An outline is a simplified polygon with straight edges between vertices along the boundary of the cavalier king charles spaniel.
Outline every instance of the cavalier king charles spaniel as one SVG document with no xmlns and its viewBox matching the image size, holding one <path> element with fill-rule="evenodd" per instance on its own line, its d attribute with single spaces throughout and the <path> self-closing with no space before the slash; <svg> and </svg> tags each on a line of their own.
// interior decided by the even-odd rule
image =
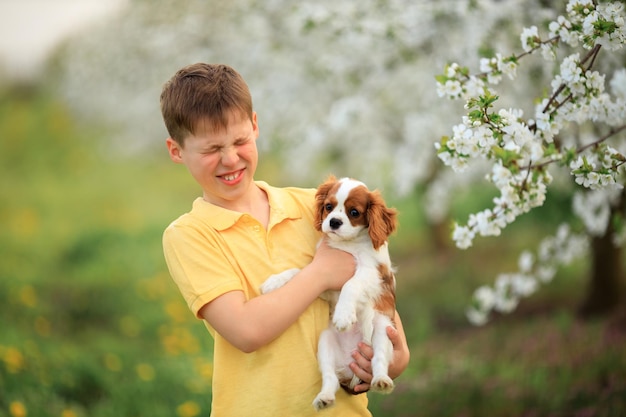
<svg viewBox="0 0 626 417">
<path fill-rule="evenodd" d="M 394 326 L 395 304 L 395 277 L 388 250 L 387 239 L 397 228 L 397 210 L 387 207 L 379 191 L 370 191 L 364 183 L 350 178 L 337 179 L 331 175 L 316 191 L 316 228 L 322 232 L 329 246 L 351 253 L 356 261 L 356 272 L 344 285 L 340 291 L 328 291 L 321 296 L 329 301 L 331 316 L 329 327 L 320 334 L 317 356 L 322 377 L 322 388 L 312 404 L 317 411 L 334 405 L 336 392 L 341 385 L 352 389 L 361 382 L 348 366 L 353 361 L 351 354 L 356 348 L 359 341 L 363 341 L 373 347 L 371 390 L 388 394 L 395 386 L 387 371 L 392 357 L 393 347 L 386 333 L 387 326 Z M 261 285 L 261 292 L 266 293 L 282 286 L 297 273 L 299 269 L 291 269 L 270 277 Z"/>
</svg>

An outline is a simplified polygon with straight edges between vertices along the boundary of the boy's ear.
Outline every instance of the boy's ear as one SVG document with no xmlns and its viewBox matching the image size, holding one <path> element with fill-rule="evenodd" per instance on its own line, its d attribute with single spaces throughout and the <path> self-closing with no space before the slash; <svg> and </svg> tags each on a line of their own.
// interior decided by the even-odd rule
<svg viewBox="0 0 626 417">
<path fill-rule="evenodd" d="M 169 155 L 171 160 L 176 163 L 182 163 L 181 149 L 179 144 L 174 140 L 170 137 L 169 136 L 166 140 L 166 147 L 167 145 Z"/>
<path fill-rule="evenodd" d="M 255 133 L 255 141 L 259 136 L 259 129 L 257 117 L 257 113 L 253 111 L 252 115 L 252 119 L 251 121 L 253 126 L 253 130 Z"/>
</svg>

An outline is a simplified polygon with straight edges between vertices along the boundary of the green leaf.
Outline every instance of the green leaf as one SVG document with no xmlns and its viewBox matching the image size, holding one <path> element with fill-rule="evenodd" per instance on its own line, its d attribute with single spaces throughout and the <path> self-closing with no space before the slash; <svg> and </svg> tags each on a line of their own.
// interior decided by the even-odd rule
<svg viewBox="0 0 626 417">
<path fill-rule="evenodd" d="M 616 23 L 611 21 L 607 21 L 603 19 L 598 19 L 597 21 L 593 23 L 594 28 L 598 33 L 595 34 L 598 36 L 602 36 L 606 33 L 611 34 L 617 29 L 617 25 Z"/>
<path fill-rule="evenodd" d="M 498 126 L 501 122 L 502 118 L 500 115 L 496 114 L 489 114 L 488 117 L 489 121 L 494 124 Z"/>
<path fill-rule="evenodd" d="M 577 156 L 577 152 L 575 148 L 566 148 L 563 153 L 564 157 L 563 160 L 563 164 L 567 166 L 569 166 L 571 162 L 575 160 Z"/>
<path fill-rule="evenodd" d="M 550 156 L 558 154 L 558 151 L 554 142 L 551 142 L 553 143 L 549 143 L 544 149 L 544 153 L 543 156 L 546 157 L 550 157 Z"/>
<path fill-rule="evenodd" d="M 483 119 L 484 113 L 482 110 L 472 110 L 468 115 L 468 116 L 472 121 L 481 120 Z"/>
<path fill-rule="evenodd" d="M 511 55 L 511 56 L 504 58 L 503 61 L 505 63 L 510 62 L 517 63 L 518 61 L 517 57 L 515 55 Z"/>
<path fill-rule="evenodd" d="M 501 160 L 503 165 L 513 171 L 511 168 L 513 168 L 517 171 L 519 171 L 516 161 L 519 159 L 519 154 L 514 151 L 506 150 L 499 146 L 492 146 L 491 150 L 497 159 Z"/>
<path fill-rule="evenodd" d="M 436 75 L 435 78 L 437 82 L 441 84 L 445 84 L 449 79 L 448 77 L 442 74 L 440 75 Z"/>
<path fill-rule="evenodd" d="M 479 97 L 481 107 L 485 108 L 492 107 L 494 102 L 498 100 L 500 96 L 494 95 L 493 96 L 490 92 L 486 92 L 488 93 L 484 95 Z"/>
</svg>

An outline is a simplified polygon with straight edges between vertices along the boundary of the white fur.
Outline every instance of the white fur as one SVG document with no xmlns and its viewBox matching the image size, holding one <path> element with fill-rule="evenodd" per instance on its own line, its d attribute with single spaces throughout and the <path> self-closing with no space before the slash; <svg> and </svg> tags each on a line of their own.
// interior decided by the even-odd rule
<svg viewBox="0 0 626 417">
<path fill-rule="evenodd" d="M 322 297 L 329 301 L 332 317 L 330 325 L 320 336 L 317 355 L 322 378 L 322 389 L 313 401 L 314 408 L 319 411 L 334 404 L 336 391 L 340 388 L 339 379 L 351 379 L 350 389 L 360 382 L 348 366 L 353 361 L 351 354 L 357 347 L 358 342 L 362 340 L 373 347 L 374 354 L 371 360 L 373 377 L 370 390 L 386 393 L 392 392 L 394 384 L 388 373 L 388 369 L 393 353 L 393 347 L 386 333 L 386 328 L 394 325 L 389 317 L 375 310 L 374 306 L 383 291 L 377 265 L 383 264 L 392 270 L 387 243 L 375 250 L 366 228 L 362 226 L 353 226 L 350 222 L 344 203 L 351 190 L 363 184 L 355 180 L 344 179 L 336 195 L 339 204 L 327 215 L 321 226 L 329 246 L 343 250 L 352 254 L 356 261 L 355 275 L 346 282 L 341 290 L 324 293 Z M 266 293 L 283 285 L 300 270 L 290 269 L 270 277 L 261 285 L 261 292 Z M 341 226 L 334 228 L 330 226 L 331 218 L 342 222 Z"/>
</svg>

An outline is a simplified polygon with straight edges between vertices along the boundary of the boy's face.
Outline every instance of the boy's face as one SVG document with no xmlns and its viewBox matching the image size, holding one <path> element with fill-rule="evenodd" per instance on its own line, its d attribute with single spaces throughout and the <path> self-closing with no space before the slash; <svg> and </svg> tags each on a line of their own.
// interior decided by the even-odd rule
<svg viewBox="0 0 626 417">
<path fill-rule="evenodd" d="M 258 155 L 256 143 L 259 133 L 256 112 L 251 120 L 237 113 L 231 113 L 227 129 L 216 132 L 209 128 L 202 128 L 202 123 L 195 134 L 185 138 L 183 147 L 169 137 L 166 141 L 170 157 L 174 162 L 185 164 L 192 176 L 203 189 L 204 199 L 213 204 L 230 209 L 236 209 L 240 203 L 248 197 L 248 192 L 252 190 L 251 186 L 258 162 Z"/>
</svg>

